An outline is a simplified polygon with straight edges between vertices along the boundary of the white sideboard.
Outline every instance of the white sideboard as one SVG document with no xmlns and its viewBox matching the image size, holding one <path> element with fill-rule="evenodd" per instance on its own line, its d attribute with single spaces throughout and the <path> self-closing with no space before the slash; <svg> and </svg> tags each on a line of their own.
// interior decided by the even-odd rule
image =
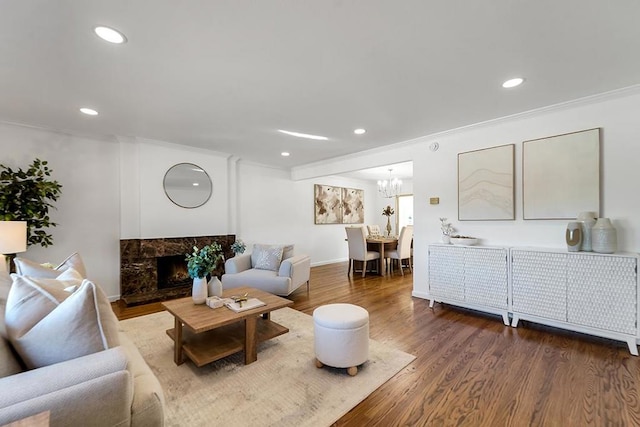
<svg viewBox="0 0 640 427">
<path fill-rule="evenodd" d="M 508 303 L 508 250 L 504 248 L 474 247 L 435 244 L 429 246 L 429 293 L 431 297 L 430 308 L 437 302 L 442 302 L 482 311 L 502 315 L 504 324 L 509 326 Z"/>
<path fill-rule="evenodd" d="M 520 319 L 626 342 L 632 355 L 638 355 L 637 344 L 640 334 L 637 323 L 640 318 L 640 308 L 638 292 L 638 254 L 601 254 L 586 252 L 571 253 L 559 250 L 535 248 L 504 248 L 434 244 L 429 246 L 429 290 L 430 308 L 437 301 L 501 315 L 505 324 L 509 326 L 509 316 L 513 317 L 510 325 L 516 328 Z"/>
<path fill-rule="evenodd" d="M 637 318 L 638 320 L 637 270 L 638 256 L 633 254 L 614 254 L 610 255 L 582 252 L 571 253 L 534 249 L 514 249 L 510 251 L 511 265 L 512 309 L 512 326 L 516 327 L 520 318 L 544 324 L 626 342 L 632 355 L 638 355 L 637 341 L 638 337 Z"/>
</svg>

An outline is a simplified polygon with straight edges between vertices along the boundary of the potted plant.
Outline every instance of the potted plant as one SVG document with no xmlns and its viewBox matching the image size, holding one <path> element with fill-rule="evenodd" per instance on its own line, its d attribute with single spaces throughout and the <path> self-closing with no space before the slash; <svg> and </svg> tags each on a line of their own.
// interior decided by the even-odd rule
<svg viewBox="0 0 640 427">
<path fill-rule="evenodd" d="M 52 203 L 58 200 L 62 186 L 56 181 L 49 180 L 52 171 L 48 166 L 48 162 L 36 158 L 25 172 L 20 168 L 15 170 L 0 163 L 0 220 L 11 221 L 27 221 L 27 242 L 29 246 L 39 244 L 45 248 L 53 243 L 53 236 L 44 230 L 49 227 L 54 227 L 58 225 L 49 218 L 49 208 L 56 209 Z"/>
<path fill-rule="evenodd" d="M 386 228 L 387 232 L 387 236 L 390 237 L 392 229 L 392 227 L 390 221 L 390 216 L 394 214 L 394 210 L 389 204 L 387 207 L 383 209 L 382 215 L 387 217 L 387 224 Z"/>
<path fill-rule="evenodd" d="M 244 242 L 240 239 L 238 239 L 232 244 L 230 248 L 234 253 L 235 255 L 242 254 L 246 251 L 246 246 Z"/>
<path fill-rule="evenodd" d="M 212 275 L 211 282 L 207 284 L 207 276 L 216 268 L 217 264 L 223 257 L 221 245 L 214 241 L 212 244 L 204 246 L 201 250 L 195 246 L 193 248 L 193 253 L 185 255 L 188 273 L 193 280 L 192 297 L 195 304 L 202 304 L 206 302 L 206 299 L 209 294 L 221 296 L 222 288 L 220 281 L 215 275 Z"/>
<path fill-rule="evenodd" d="M 452 234 L 455 230 L 451 224 L 451 223 L 446 222 L 448 218 L 439 218 L 440 222 L 441 222 L 442 242 L 447 244 L 451 243 L 450 239 Z"/>
</svg>

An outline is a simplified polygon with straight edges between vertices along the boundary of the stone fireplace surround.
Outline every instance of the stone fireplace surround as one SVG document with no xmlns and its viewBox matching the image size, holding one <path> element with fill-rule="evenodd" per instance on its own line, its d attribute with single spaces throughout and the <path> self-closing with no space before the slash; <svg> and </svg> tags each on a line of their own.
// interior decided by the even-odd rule
<svg viewBox="0 0 640 427">
<path fill-rule="evenodd" d="M 191 294 L 191 284 L 163 289 L 158 289 L 158 273 L 157 266 L 159 257 L 182 255 L 192 252 L 194 246 L 201 248 L 216 241 L 221 245 L 226 260 L 234 255 L 230 247 L 235 241 L 235 235 L 219 235 L 215 236 L 182 237 L 174 238 L 130 239 L 121 239 L 120 244 L 120 283 L 121 299 L 128 305 L 135 305 L 165 300 L 187 296 Z M 214 273 L 218 276 L 224 273 L 224 263 L 221 261 Z"/>
</svg>

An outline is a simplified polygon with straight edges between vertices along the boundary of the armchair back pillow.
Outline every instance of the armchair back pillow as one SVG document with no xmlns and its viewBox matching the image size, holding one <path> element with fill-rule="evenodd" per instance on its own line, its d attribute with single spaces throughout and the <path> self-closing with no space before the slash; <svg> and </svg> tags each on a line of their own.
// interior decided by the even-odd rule
<svg viewBox="0 0 640 427">
<path fill-rule="evenodd" d="M 60 273 L 70 268 L 72 268 L 79 273 L 82 278 L 87 278 L 86 269 L 82 260 L 78 253 L 73 253 L 63 261 L 56 267 L 52 269 L 44 266 L 38 263 L 24 258 L 18 257 L 14 259 L 17 274 L 25 276 L 49 278 L 53 279 L 58 277 Z"/>
<path fill-rule="evenodd" d="M 251 261 L 253 268 L 274 271 L 278 271 L 283 256 L 284 246 L 270 245 L 254 244 L 251 256 Z"/>
</svg>

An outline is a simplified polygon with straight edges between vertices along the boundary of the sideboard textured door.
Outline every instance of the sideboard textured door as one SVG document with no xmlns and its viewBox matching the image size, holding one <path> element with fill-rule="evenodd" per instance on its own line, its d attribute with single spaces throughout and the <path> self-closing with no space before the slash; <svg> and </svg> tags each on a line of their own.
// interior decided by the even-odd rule
<svg viewBox="0 0 640 427">
<path fill-rule="evenodd" d="M 465 296 L 464 285 L 464 252 L 458 248 L 451 246 L 441 246 L 435 245 L 429 247 L 429 280 L 430 294 L 434 296 L 460 301 L 464 301 Z"/>
<path fill-rule="evenodd" d="M 508 266 L 507 262 L 508 254 L 508 250 L 503 248 L 464 248 L 464 269 L 465 301 L 476 304 L 504 309 L 508 309 Z"/>
<path fill-rule="evenodd" d="M 587 255 L 571 254 L 568 258 L 567 275 L 568 279 L 567 292 L 567 320 L 572 323 L 628 334 L 636 334 L 637 300 L 637 276 L 636 268 L 637 258 L 631 257 Z"/>
<path fill-rule="evenodd" d="M 511 253 L 512 273 L 512 312 L 518 312 L 556 320 L 567 321 L 567 287 L 566 254 L 512 249 Z"/>
</svg>

